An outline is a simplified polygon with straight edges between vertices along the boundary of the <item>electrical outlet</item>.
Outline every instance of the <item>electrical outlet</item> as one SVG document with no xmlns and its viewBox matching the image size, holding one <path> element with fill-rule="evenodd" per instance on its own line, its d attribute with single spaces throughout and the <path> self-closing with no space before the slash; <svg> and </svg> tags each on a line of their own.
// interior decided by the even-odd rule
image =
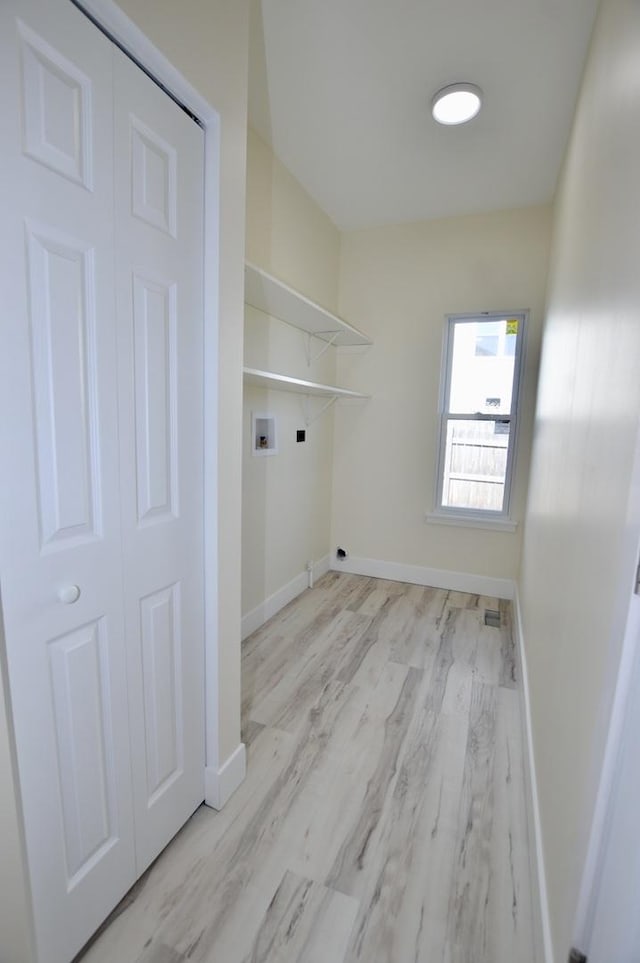
<svg viewBox="0 0 640 963">
<path fill-rule="evenodd" d="M 298 443 L 307 441 L 306 440 L 306 431 L 304 430 L 297 430 L 296 433 L 296 442 Z"/>
</svg>

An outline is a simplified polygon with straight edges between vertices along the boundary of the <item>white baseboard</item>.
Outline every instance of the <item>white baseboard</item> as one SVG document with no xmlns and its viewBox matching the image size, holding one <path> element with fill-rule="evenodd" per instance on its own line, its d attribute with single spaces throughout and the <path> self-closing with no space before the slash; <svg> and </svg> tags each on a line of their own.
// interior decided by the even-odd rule
<svg viewBox="0 0 640 963">
<path fill-rule="evenodd" d="M 330 571 L 331 566 L 330 561 L 330 555 L 326 555 L 314 564 L 313 575 L 315 580 L 317 580 Z"/>
<path fill-rule="evenodd" d="M 543 963 L 554 963 L 545 868 L 533 738 L 530 698 L 526 654 L 518 589 L 516 583 L 514 597 L 514 612 L 513 627 L 522 683 L 521 698 L 523 733 L 523 745 L 525 756 L 525 772 L 527 780 L 527 801 L 531 864 L 534 887 L 537 887 L 541 951 Z"/>
<path fill-rule="evenodd" d="M 335 571 L 415 584 L 510 600 L 514 599 L 514 582 L 510 579 L 489 577 L 430 568 L 414 565 L 348 556 L 344 561 L 333 560 L 330 568 Z"/>
<path fill-rule="evenodd" d="M 205 767 L 205 803 L 216 810 L 220 810 L 243 781 L 246 774 L 246 751 L 244 743 L 240 743 L 234 751 L 227 759 L 220 768 L 216 769 L 209 767 Z"/>
<path fill-rule="evenodd" d="M 308 571 L 303 571 L 284 586 L 267 598 L 259 605 L 242 617 L 241 630 L 242 641 L 259 628 L 285 606 L 304 591 L 309 586 L 309 575 Z M 313 564 L 313 577 L 315 581 L 330 570 L 330 559 L 328 555 Z"/>
</svg>

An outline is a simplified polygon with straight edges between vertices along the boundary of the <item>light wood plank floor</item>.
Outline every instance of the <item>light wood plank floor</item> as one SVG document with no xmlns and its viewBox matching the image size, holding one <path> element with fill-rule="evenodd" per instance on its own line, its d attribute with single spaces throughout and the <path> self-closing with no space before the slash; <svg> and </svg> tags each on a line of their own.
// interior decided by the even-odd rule
<svg viewBox="0 0 640 963">
<path fill-rule="evenodd" d="M 243 737 L 248 747 L 248 777 L 220 814 L 202 806 L 114 913 L 82 958 L 83 963 L 350 963 L 532 963 L 538 960 L 533 921 L 518 684 L 508 603 L 481 597 L 331 572 L 247 640 L 243 647 Z M 484 608 L 500 608 L 502 628 L 484 625 Z"/>
</svg>

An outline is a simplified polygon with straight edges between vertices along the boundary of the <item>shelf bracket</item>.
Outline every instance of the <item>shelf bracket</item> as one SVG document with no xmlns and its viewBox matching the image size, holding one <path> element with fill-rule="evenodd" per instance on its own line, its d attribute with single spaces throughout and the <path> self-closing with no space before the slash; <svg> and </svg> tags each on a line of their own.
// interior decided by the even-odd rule
<svg viewBox="0 0 640 963">
<path fill-rule="evenodd" d="M 310 408 L 310 396 L 307 395 L 304 400 L 304 418 L 306 427 L 309 427 L 312 423 L 320 418 L 337 400 L 337 394 L 328 399 L 322 407 L 312 414 Z"/>
<path fill-rule="evenodd" d="M 325 331 L 327 332 L 308 333 L 306 339 L 306 347 L 307 363 L 309 367 L 315 361 L 322 357 L 329 347 L 333 346 L 337 339 L 341 333 L 340 331 Z M 320 338 L 323 334 L 332 336 L 324 342 L 323 346 L 316 354 L 312 355 L 312 338 Z"/>
</svg>

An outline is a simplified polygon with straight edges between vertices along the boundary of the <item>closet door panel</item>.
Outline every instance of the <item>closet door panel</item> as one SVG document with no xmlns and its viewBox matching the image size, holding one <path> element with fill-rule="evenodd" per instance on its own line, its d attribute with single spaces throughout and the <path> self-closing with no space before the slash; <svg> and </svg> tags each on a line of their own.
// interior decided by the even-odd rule
<svg viewBox="0 0 640 963">
<path fill-rule="evenodd" d="M 101 524 L 99 445 L 99 417 L 97 406 L 96 309 L 95 248 L 50 227 L 27 222 L 26 229 L 34 413 L 41 550 L 48 551 L 67 548 L 72 539 L 75 543 L 98 538 Z"/>
<path fill-rule="evenodd" d="M 38 956 L 42 963 L 68 963 L 135 879 L 123 597 L 122 593 L 115 301 L 113 290 L 113 72 L 111 44 L 68 1 L 8 0 L 0 5 L 0 81 L 7 108 L 3 116 L 0 247 L 3 270 L 3 309 L 0 318 L 0 444 L 4 467 L 0 498 L 0 573 L 6 654 Z"/>
<path fill-rule="evenodd" d="M 122 56 L 115 57 L 117 288 L 121 415 L 121 442 L 124 572 L 137 856 L 140 873 L 157 855 L 204 798 L 203 440 L 203 314 L 202 310 L 203 196 L 203 131 L 149 79 Z"/>
<path fill-rule="evenodd" d="M 182 691 L 182 658 L 180 633 L 181 619 L 179 586 L 173 585 L 140 600 L 141 628 L 142 672 L 144 691 L 145 733 L 146 738 L 145 751 L 147 779 L 146 793 L 148 804 L 152 804 L 156 796 L 162 794 L 184 772 L 184 745 Z"/>
<path fill-rule="evenodd" d="M 163 282 L 133 274 L 132 278 L 133 298 L 135 421 L 136 429 L 136 474 L 138 505 L 137 523 L 143 525 L 176 519 L 178 515 L 178 493 L 177 488 L 178 466 L 177 437 L 177 299 L 176 284 L 170 281 Z"/>
<path fill-rule="evenodd" d="M 108 633 L 104 620 L 100 619 L 76 629 L 50 642 L 50 673 L 64 829 L 65 857 L 71 887 L 118 842 L 113 732 L 109 691 Z"/>
</svg>

